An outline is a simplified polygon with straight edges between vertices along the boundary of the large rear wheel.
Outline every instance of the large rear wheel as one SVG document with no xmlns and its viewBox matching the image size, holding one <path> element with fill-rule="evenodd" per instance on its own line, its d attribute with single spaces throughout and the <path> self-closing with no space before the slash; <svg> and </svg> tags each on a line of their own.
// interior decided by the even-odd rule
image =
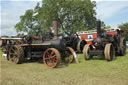
<svg viewBox="0 0 128 85">
<path fill-rule="evenodd" d="M 104 51 L 105 59 L 108 61 L 112 61 L 115 57 L 115 50 L 114 46 L 110 43 L 106 44 Z"/>
<path fill-rule="evenodd" d="M 60 54 L 58 50 L 54 48 L 49 48 L 44 52 L 43 59 L 44 64 L 51 68 L 55 68 L 60 62 L 61 58 Z"/>
<path fill-rule="evenodd" d="M 19 64 L 23 62 L 24 58 L 24 52 L 22 47 L 17 45 L 13 45 L 15 46 L 11 46 L 9 50 L 9 60 L 17 64 Z"/>
</svg>

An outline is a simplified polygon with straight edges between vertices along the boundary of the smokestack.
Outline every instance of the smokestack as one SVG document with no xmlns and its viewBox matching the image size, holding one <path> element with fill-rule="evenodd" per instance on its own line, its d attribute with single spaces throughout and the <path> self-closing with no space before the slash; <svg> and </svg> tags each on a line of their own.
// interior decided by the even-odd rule
<svg viewBox="0 0 128 85">
<path fill-rule="evenodd" d="M 101 21 L 99 19 L 96 23 L 97 32 L 97 36 L 100 37 L 101 35 Z"/>
<path fill-rule="evenodd" d="M 54 33 L 54 39 L 53 37 L 54 40 L 58 39 L 58 23 L 57 19 L 54 19 L 53 21 Z"/>
</svg>

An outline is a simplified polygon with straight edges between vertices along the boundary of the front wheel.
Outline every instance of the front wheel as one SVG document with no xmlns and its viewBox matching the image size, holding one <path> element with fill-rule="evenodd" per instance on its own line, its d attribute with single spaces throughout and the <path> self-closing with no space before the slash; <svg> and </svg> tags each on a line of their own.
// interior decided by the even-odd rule
<svg viewBox="0 0 128 85">
<path fill-rule="evenodd" d="M 87 45 L 84 46 L 83 52 L 85 60 L 89 60 L 92 59 L 93 56 L 89 54 L 89 52 L 91 48 L 91 46 L 87 44 Z"/>
<path fill-rule="evenodd" d="M 49 48 L 44 52 L 43 57 L 43 61 L 45 65 L 51 68 L 55 68 L 60 62 L 61 58 L 60 54 L 58 50 L 54 48 Z"/>
<path fill-rule="evenodd" d="M 108 61 L 112 61 L 115 57 L 115 50 L 114 46 L 110 43 L 106 44 L 104 51 L 105 59 Z"/>
</svg>

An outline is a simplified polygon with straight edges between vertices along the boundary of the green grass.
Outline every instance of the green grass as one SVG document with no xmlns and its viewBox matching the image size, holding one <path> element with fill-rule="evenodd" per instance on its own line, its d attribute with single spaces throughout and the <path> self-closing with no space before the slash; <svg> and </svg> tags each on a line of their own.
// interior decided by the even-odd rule
<svg viewBox="0 0 128 85">
<path fill-rule="evenodd" d="M 100 60 L 99 58 L 95 58 L 95 59 L 89 61 L 85 61 L 82 54 L 78 54 L 78 58 L 80 62 L 79 64 L 75 64 L 75 63 L 68 65 L 61 65 L 57 68 L 53 69 L 46 67 L 44 64 L 36 62 L 24 62 L 26 63 L 16 65 L 11 62 L 6 60 L 2 57 L 0 57 L 1 65 L 0 63 L 1 67 L 0 71 L 1 73 L 1 83 L 0 85 L 128 85 L 128 54 L 126 56 L 116 57 L 116 59 L 115 60 L 111 62 L 107 62 L 104 60 Z M 2 54 L 0 50 L 0 55 Z M 128 52 L 128 48 L 127 51 Z"/>
</svg>

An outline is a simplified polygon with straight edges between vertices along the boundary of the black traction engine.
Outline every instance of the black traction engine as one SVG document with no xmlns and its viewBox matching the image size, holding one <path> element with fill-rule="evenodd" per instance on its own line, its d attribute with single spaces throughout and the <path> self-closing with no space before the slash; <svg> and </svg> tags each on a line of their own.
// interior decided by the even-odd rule
<svg viewBox="0 0 128 85">
<path fill-rule="evenodd" d="M 123 36 L 123 31 L 119 29 L 116 29 L 114 33 L 112 34 L 110 34 L 104 30 L 101 29 L 101 21 L 97 21 L 97 38 L 93 39 L 92 44 L 90 45 L 88 44 L 84 46 L 83 55 L 84 53 L 84 58 L 87 60 L 92 59 L 94 55 L 95 56 L 102 55 L 106 57 L 104 58 L 108 61 L 110 61 L 114 59 L 115 57 L 115 55 L 120 56 L 124 56 L 126 53 L 126 42 L 124 37 Z"/>
</svg>

